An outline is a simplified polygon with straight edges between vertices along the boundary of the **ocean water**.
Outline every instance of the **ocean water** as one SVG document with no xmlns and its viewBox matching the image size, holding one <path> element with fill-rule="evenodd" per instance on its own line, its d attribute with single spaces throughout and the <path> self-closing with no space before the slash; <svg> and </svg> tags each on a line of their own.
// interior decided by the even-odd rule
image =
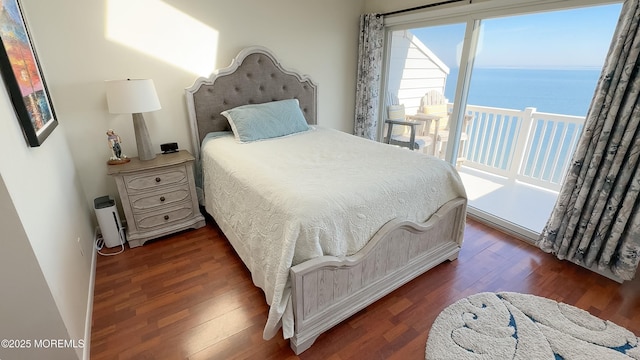
<svg viewBox="0 0 640 360">
<path fill-rule="evenodd" d="M 540 112 L 544 112 L 580 116 L 586 116 L 601 70 L 562 70 L 540 69 L 511 69 L 477 68 L 473 70 L 468 100 L 468 104 L 522 110 L 527 107 L 534 107 Z M 453 102 L 455 88 L 458 75 L 458 69 L 451 69 L 445 89 L 445 96 Z"/>
</svg>

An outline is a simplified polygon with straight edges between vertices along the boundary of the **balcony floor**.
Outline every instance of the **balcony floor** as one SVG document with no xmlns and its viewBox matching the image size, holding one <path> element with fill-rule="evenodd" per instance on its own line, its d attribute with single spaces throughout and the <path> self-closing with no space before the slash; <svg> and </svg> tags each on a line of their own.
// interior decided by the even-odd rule
<svg viewBox="0 0 640 360">
<path fill-rule="evenodd" d="M 467 192 L 469 206 L 503 219 L 509 222 L 530 230 L 536 233 L 540 233 L 544 227 L 555 203 L 558 193 L 553 191 L 516 181 L 492 174 L 467 167 L 462 165 L 459 172 Z"/>
</svg>

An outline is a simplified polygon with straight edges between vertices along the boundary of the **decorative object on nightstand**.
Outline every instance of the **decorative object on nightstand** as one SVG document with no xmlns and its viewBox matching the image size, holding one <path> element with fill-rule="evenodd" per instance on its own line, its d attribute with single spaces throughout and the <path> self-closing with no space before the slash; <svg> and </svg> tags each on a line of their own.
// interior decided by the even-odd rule
<svg viewBox="0 0 640 360">
<path fill-rule="evenodd" d="M 145 161 L 154 159 L 156 155 L 152 148 L 150 137 L 142 113 L 159 110 L 161 107 L 152 79 L 127 79 L 125 80 L 118 80 L 106 81 L 106 90 L 109 112 L 114 114 L 131 113 L 133 118 L 136 142 L 139 160 Z"/>
<path fill-rule="evenodd" d="M 108 140 L 108 145 L 111 151 L 111 156 L 107 163 L 107 164 L 111 165 L 115 165 L 122 164 L 129 162 L 131 160 L 127 156 L 122 153 L 121 142 L 120 136 L 116 134 L 113 129 L 109 129 L 106 133 Z"/>
<path fill-rule="evenodd" d="M 128 164 L 108 166 L 107 173 L 115 178 L 127 224 L 127 240 L 131 248 L 143 245 L 146 241 L 191 228 L 199 228 L 205 225 L 205 220 L 200 211 L 195 187 L 194 172 L 194 157 L 184 149 L 174 153 L 163 155 L 149 161 L 142 161 L 135 156 Z"/>
</svg>

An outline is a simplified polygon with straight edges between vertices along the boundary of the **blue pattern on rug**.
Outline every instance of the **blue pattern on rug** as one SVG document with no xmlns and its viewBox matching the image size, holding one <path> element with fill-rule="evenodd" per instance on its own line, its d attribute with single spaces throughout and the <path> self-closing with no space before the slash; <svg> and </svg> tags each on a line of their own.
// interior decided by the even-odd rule
<svg viewBox="0 0 640 360">
<path fill-rule="evenodd" d="M 629 343 L 625 344 L 625 345 L 617 347 L 611 347 L 611 349 L 622 353 L 627 354 L 627 351 L 637 348 L 638 348 L 638 345 L 635 346 Z"/>
</svg>

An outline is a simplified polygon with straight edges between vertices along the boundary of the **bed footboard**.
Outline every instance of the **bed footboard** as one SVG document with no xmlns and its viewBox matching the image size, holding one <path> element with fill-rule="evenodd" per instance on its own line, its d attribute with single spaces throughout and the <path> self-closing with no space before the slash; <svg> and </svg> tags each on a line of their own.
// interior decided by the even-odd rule
<svg viewBox="0 0 640 360">
<path fill-rule="evenodd" d="M 293 307 L 295 322 L 294 336 L 290 340 L 290 344 L 295 353 L 299 354 L 309 348 L 320 334 L 406 283 L 446 260 L 455 260 L 461 247 L 466 215 L 466 199 L 458 198 L 444 204 L 426 223 L 418 224 L 407 221 L 399 221 L 393 220 L 383 226 L 363 249 L 352 256 L 341 258 L 326 256 L 310 260 L 291 268 Z"/>
</svg>

